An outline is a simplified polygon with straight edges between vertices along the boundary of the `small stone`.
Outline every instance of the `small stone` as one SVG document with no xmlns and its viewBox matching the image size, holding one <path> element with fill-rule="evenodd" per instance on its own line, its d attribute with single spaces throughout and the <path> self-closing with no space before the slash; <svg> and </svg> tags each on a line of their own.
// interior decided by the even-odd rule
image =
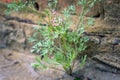
<svg viewBox="0 0 120 80">
<path fill-rule="evenodd" d="M 92 41 L 98 44 L 100 44 L 100 42 L 101 42 L 99 37 L 92 36 L 88 37 L 90 38 L 90 41 Z"/>
<path fill-rule="evenodd" d="M 0 44 L 0 49 L 1 49 L 8 47 L 4 44 Z"/>
<path fill-rule="evenodd" d="M 116 38 L 112 41 L 112 45 L 118 45 L 120 43 L 120 39 Z"/>
</svg>

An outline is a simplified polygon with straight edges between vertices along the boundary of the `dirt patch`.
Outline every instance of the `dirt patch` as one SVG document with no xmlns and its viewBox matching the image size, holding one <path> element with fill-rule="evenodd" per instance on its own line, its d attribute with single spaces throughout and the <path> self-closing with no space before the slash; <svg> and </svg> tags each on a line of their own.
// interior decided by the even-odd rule
<svg viewBox="0 0 120 80">
<path fill-rule="evenodd" d="M 0 61 L 0 80 L 22 80 L 20 79 L 25 80 L 37 80 L 37 79 L 39 76 L 30 65 L 30 62 L 33 62 L 34 58 L 34 56 L 30 55 L 25 55 L 25 53 L 23 54 L 24 53 L 20 53 L 13 51 L 12 51 L 8 49 L 1 49 L 0 52 L 0 58 L 1 56 Z"/>
<path fill-rule="evenodd" d="M 34 68 L 32 68 L 31 63 L 35 62 L 35 55 L 29 54 L 28 55 L 28 51 L 26 52 L 17 52 L 13 50 L 5 49 L 0 49 L 0 80 L 61 80 L 59 79 L 68 80 L 73 80 L 74 78 L 70 76 L 69 76 L 64 72 L 53 69 L 49 69 L 45 70 L 44 69 L 34 70 Z"/>
</svg>

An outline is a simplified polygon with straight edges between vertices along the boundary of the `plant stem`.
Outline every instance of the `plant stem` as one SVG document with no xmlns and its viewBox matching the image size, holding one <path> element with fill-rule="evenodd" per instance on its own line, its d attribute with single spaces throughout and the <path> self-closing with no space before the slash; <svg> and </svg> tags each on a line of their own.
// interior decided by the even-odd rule
<svg viewBox="0 0 120 80">
<path fill-rule="evenodd" d="M 84 11 L 85 13 L 84 9 L 85 11 L 85 6 L 83 6 L 82 9 L 82 13 L 79 14 L 80 18 L 79 16 L 79 22 L 78 22 L 76 30 L 78 31 L 76 31 L 78 34 L 79 30 L 79 27 L 81 27 L 83 23 L 84 18 L 83 20 L 84 16 Z"/>
<path fill-rule="evenodd" d="M 48 67 L 52 69 L 53 69 L 64 72 L 67 72 L 65 71 L 64 70 L 53 67 Z"/>
</svg>

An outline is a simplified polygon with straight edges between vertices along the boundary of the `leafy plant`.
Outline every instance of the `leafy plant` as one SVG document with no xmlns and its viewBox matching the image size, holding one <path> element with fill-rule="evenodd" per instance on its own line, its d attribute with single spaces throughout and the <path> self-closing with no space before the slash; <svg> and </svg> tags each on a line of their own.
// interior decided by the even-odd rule
<svg viewBox="0 0 120 80">
<path fill-rule="evenodd" d="M 26 9 L 24 8 L 30 6 L 33 8 L 34 8 L 34 6 L 35 0 L 30 0 L 24 1 L 20 0 L 16 1 L 15 0 L 11 3 L 7 4 L 7 10 L 4 12 L 7 14 L 9 14 L 13 11 L 17 12 L 18 11 Z"/>
<path fill-rule="evenodd" d="M 35 32 L 31 38 L 29 39 L 33 44 L 31 51 L 31 52 L 39 54 L 37 58 L 36 59 L 37 63 L 32 64 L 32 66 L 36 68 L 40 67 L 44 68 L 50 67 L 43 63 L 45 62 L 49 64 L 58 64 L 62 65 L 62 66 L 67 74 L 72 75 L 73 69 L 77 60 L 78 55 L 79 55 L 85 50 L 87 46 L 86 45 L 87 40 L 88 42 L 88 37 L 84 36 L 83 36 L 85 24 L 84 21 L 84 16 L 94 4 L 94 2 L 97 0 L 78 0 L 78 5 L 80 5 L 82 6 L 82 10 L 78 17 L 79 17 L 79 22 L 77 23 L 73 23 L 71 19 L 72 19 L 71 15 L 75 13 L 75 6 L 73 5 L 69 6 L 69 7 L 64 9 L 63 14 L 61 17 L 55 10 L 56 5 L 57 4 L 57 0 L 48 0 L 51 1 L 55 1 L 51 3 L 48 5 L 54 9 L 54 10 L 47 10 L 45 11 L 45 15 L 46 15 L 48 19 L 47 20 L 43 18 L 43 21 L 46 22 L 46 26 L 35 27 Z M 17 11 L 21 9 L 22 9 L 28 5 L 33 3 L 33 0 L 28 1 L 30 2 L 23 3 L 22 1 L 15 3 L 17 2 L 14 2 L 8 5 L 8 11 L 15 10 L 13 11 Z M 82 66 L 85 64 L 86 58 L 88 56 L 84 55 L 83 54 L 81 61 L 80 66 Z M 75 28 L 73 29 L 71 29 L 72 24 L 73 25 L 75 25 Z M 92 23 L 93 22 L 89 22 L 88 25 L 91 25 Z M 38 57 L 41 56 L 41 58 Z"/>
<path fill-rule="evenodd" d="M 33 53 L 37 53 L 43 57 L 44 56 L 43 60 L 41 60 L 37 63 L 34 65 L 39 64 L 42 66 L 45 66 L 45 64 L 41 63 L 44 61 L 51 64 L 58 64 L 62 65 L 62 66 L 67 74 L 71 75 L 73 71 L 73 69 L 77 59 L 77 57 L 81 52 L 85 50 L 87 46 L 86 45 L 85 43 L 88 41 L 88 37 L 84 36 L 83 37 L 84 29 L 84 16 L 88 11 L 89 8 L 85 5 L 89 4 L 91 8 L 91 5 L 93 5 L 93 2 L 90 3 L 90 1 L 88 4 L 87 0 L 81 0 L 79 1 L 82 6 L 82 11 L 79 16 L 79 22 L 76 26 L 74 30 L 70 30 L 71 26 L 75 24 L 71 21 L 71 14 L 74 13 L 75 9 L 75 6 L 71 5 L 71 6 L 63 10 L 63 16 L 58 15 L 56 11 L 52 10 L 53 11 L 49 10 L 46 11 L 46 15 L 48 16 L 48 21 L 44 20 L 44 23 L 45 21 L 47 25 L 45 26 L 41 26 L 37 28 L 36 27 L 36 31 L 33 36 L 33 37 L 30 38 L 30 41 L 35 44 L 32 47 L 32 51 Z M 83 66 L 85 64 L 86 58 L 88 56 L 84 55 L 83 55 L 80 66 Z M 93 22 L 89 22 L 89 25 L 93 24 L 91 23 Z"/>
<path fill-rule="evenodd" d="M 58 0 L 48 0 L 48 6 L 53 9 L 56 9 L 57 8 Z"/>
</svg>

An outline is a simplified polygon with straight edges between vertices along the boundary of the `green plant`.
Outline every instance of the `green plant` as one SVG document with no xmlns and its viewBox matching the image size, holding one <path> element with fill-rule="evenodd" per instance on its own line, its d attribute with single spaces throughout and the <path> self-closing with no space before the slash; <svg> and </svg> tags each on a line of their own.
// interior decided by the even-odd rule
<svg viewBox="0 0 120 80">
<path fill-rule="evenodd" d="M 85 50 L 87 46 L 86 45 L 85 43 L 88 41 L 88 37 L 84 36 L 83 37 L 84 27 L 84 16 L 87 12 L 89 8 L 85 6 L 88 4 L 91 5 L 88 7 L 92 7 L 90 6 L 93 5 L 93 2 L 87 2 L 87 0 L 80 0 L 79 2 L 82 7 L 82 11 L 80 15 L 79 16 L 79 22 L 74 30 L 70 30 L 70 27 L 75 24 L 71 21 L 71 14 L 74 13 L 75 9 L 75 7 L 73 5 L 68 8 L 64 9 L 63 14 L 63 16 L 57 15 L 58 14 L 54 11 L 47 10 L 46 13 L 47 17 L 48 15 L 48 20 L 43 20 L 45 21 L 47 25 L 46 26 L 42 26 L 35 28 L 36 32 L 34 33 L 33 37 L 30 38 L 30 41 L 34 44 L 31 49 L 33 53 L 37 53 L 41 55 L 42 56 L 44 56 L 43 61 L 42 59 L 38 61 L 39 62 L 33 65 L 35 68 L 35 65 L 45 66 L 45 64 L 41 63 L 44 61 L 51 64 L 58 64 L 62 65 L 62 66 L 67 74 L 71 75 L 73 71 L 73 69 L 77 59 L 77 57 L 81 52 Z M 84 55 L 83 56 L 80 66 L 83 66 L 85 64 L 86 58 L 88 56 Z M 94 1 L 95 3 L 95 0 Z"/>
<path fill-rule="evenodd" d="M 57 8 L 58 0 L 48 0 L 48 6 L 53 9 L 56 9 Z"/>
<path fill-rule="evenodd" d="M 73 80 L 80 80 L 82 79 L 76 78 Z"/>
<path fill-rule="evenodd" d="M 35 0 L 29 0 L 24 2 L 21 0 L 15 1 L 15 0 L 11 3 L 7 4 L 7 10 L 4 12 L 7 14 L 9 14 L 13 11 L 17 12 L 18 11 L 23 10 L 27 7 L 30 7 L 30 5 L 33 9 L 34 7 Z"/>
<path fill-rule="evenodd" d="M 86 45 L 87 40 L 88 42 L 88 37 L 84 36 L 83 36 L 85 24 L 84 21 L 84 16 L 94 4 L 94 2 L 97 0 L 88 0 L 90 1 L 84 0 L 78 0 L 79 5 L 83 6 L 82 7 L 82 10 L 78 17 L 79 17 L 79 22 L 77 23 L 73 23 L 71 19 L 72 19 L 71 15 L 75 13 L 75 6 L 73 5 L 69 6 L 69 7 L 64 9 L 63 14 L 63 16 L 60 16 L 55 10 L 54 12 L 57 2 L 57 0 L 54 0 L 55 2 L 49 4 L 54 10 L 46 10 L 45 13 L 48 18 L 48 20 L 45 20 L 43 17 L 43 21 L 46 22 L 46 26 L 35 27 L 35 32 L 31 38 L 29 39 L 33 44 L 31 51 L 34 53 L 35 53 L 39 54 L 36 58 L 37 63 L 31 65 L 36 68 L 40 67 L 45 68 L 43 67 L 47 68 L 47 65 L 42 62 L 45 62 L 49 64 L 58 64 L 62 65 L 62 66 L 67 74 L 71 75 L 73 71 L 73 69 L 77 60 L 78 55 L 79 55 L 85 50 L 87 46 Z M 32 3 L 32 0 L 30 0 L 30 2 L 23 3 L 23 2 L 18 3 L 14 2 L 8 5 L 9 10 L 8 11 L 14 10 L 15 11 L 21 10 L 28 5 Z M 82 55 L 82 57 L 81 61 L 80 66 L 83 66 L 85 63 L 87 55 L 86 57 L 86 55 Z M 73 30 L 70 29 L 72 25 L 75 25 L 75 29 Z M 39 56 L 40 54 L 41 58 L 39 58 Z M 51 1 L 53 0 L 48 0 Z M 91 25 L 91 22 L 90 23 Z"/>
</svg>

